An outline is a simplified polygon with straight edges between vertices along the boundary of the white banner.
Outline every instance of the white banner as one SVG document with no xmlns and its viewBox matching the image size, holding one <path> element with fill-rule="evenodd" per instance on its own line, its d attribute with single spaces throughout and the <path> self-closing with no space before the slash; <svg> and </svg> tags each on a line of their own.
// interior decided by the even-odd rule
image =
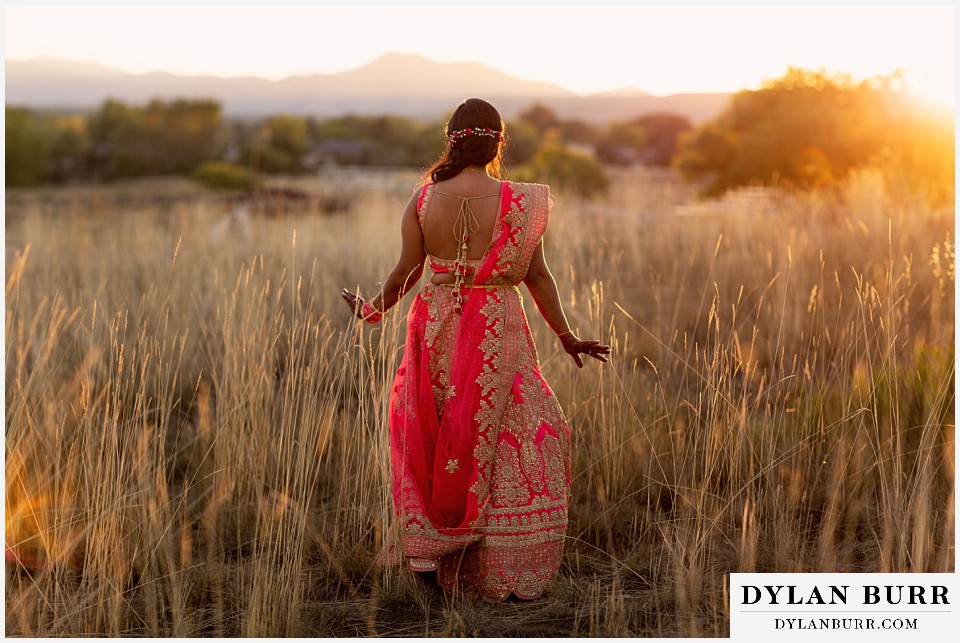
<svg viewBox="0 0 960 643">
<path fill-rule="evenodd" d="M 733 641 L 770 641 L 772 636 L 785 641 L 923 641 L 934 642 L 960 639 L 960 585 L 955 574 L 893 574 L 787 573 L 741 574 L 735 573 L 730 575 L 730 634 Z"/>
</svg>

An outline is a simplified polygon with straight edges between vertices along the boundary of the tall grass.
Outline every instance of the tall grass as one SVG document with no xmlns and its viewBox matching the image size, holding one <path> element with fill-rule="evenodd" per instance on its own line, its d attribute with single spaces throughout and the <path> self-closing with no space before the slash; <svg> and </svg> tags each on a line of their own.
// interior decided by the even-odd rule
<svg viewBox="0 0 960 643">
<path fill-rule="evenodd" d="M 213 239 L 207 233 L 224 213 L 214 201 L 132 202 L 47 201 L 19 191 L 7 227 L 6 298 L 6 628 L 12 635 L 245 636 L 369 635 L 724 636 L 728 630 L 726 573 L 737 571 L 950 571 L 954 569 L 954 262 L 952 215 L 886 194 L 882 174 L 865 172 L 836 192 L 789 196 L 770 217 L 750 210 L 692 217 L 673 216 L 675 207 L 693 199 L 690 189 L 660 174 L 641 172 L 620 176 L 609 198 L 588 203 L 558 194 L 546 250 L 573 326 L 614 346 L 611 363 L 576 369 L 526 300 L 544 371 L 572 422 L 574 475 L 565 563 L 552 591 L 537 601 L 486 605 L 443 595 L 408 572 L 376 562 L 391 527 L 385 414 L 390 384 L 402 347 L 406 301 L 377 328 L 358 326 L 337 299 L 342 286 L 373 291 L 398 254 L 398 217 L 406 196 L 367 194 L 349 216 L 322 218 L 305 215 L 253 220 L 253 235 Z"/>
</svg>

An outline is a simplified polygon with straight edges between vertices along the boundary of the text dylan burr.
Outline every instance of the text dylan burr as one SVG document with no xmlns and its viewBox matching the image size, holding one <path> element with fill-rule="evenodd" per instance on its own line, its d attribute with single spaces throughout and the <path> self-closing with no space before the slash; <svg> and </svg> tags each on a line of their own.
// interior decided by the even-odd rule
<svg viewBox="0 0 960 643">
<path fill-rule="evenodd" d="M 743 605 L 754 605 L 763 601 L 767 605 L 848 605 L 849 585 L 829 585 L 823 589 L 814 585 L 811 590 L 793 585 L 765 585 L 761 586 L 743 585 Z M 947 586 L 937 585 L 864 585 L 862 605 L 949 605 Z"/>
</svg>

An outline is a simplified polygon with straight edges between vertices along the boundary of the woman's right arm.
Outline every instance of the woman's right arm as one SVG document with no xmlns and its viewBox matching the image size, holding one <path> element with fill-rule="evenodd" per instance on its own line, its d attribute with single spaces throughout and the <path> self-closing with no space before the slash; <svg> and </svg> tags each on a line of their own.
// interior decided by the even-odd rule
<svg viewBox="0 0 960 643">
<path fill-rule="evenodd" d="M 422 276 L 426 254 L 424 248 L 422 233 L 419 223 L 417 211 L 419 189 L 410 198 L 403 212 L 401 223 L 401 233 L 402 245 L 399 259 L 384 283 L 380 292 L 369 301 L 377 316 L 371 319 L 379 320 L 381 315 L 398 302 L 409 290 L 413 288 Z M 357 318 L 365 319 L 364 306 L 368 301 L 344 287 L 340 294 Z"/>
<path fill-rule="evenodd" d="M 524 281 L 544 319 L 559 337 L 566 352 L 572 356 L 578 367 L 582 367 L 583 363 L 580 354 L 586 354 L 605 363 L 610 350 L 609 346 L 600 344 L 598 340 L 581 341 L 571 330 L 563 310 L 555 280 L 546 263 L 541 239 L 535 248 L 532 260 Z"/>
</svg>

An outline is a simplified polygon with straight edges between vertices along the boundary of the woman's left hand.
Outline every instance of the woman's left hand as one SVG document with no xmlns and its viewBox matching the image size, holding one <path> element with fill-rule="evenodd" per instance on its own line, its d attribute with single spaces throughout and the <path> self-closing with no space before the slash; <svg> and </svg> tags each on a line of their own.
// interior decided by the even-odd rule
<svg viewBox="0 0 960 643">
<path fill-rule="evenodd" d="M 572 356 L 579 369 L 583 367 L 583 361 L 580 355 L 585 354 L 601 362 L 608 362 L 607 356 L 610 354 L 610 346 L 599 343 L 599 340 L 580 340 L 573 332 L 560 337 L 564 350 Z"/>
<path fill-rule="evenodd" d="M 366 302 L 362 297 L 344 288 L 341 292 L 341 296 L 344 300 L 354 315 L 360 319 L 364 319 L 363 311 L 363 307 Z"/>
</svg>

